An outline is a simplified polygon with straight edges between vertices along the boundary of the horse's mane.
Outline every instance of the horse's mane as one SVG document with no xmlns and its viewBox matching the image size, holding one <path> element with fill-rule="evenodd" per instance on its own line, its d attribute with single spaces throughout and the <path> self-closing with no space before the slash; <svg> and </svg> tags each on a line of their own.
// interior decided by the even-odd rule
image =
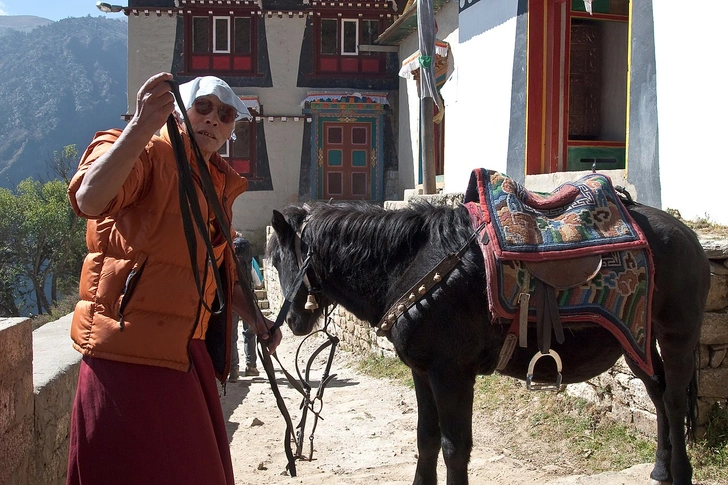
<svg viewBox="0 0 728 485">
<path fill-rule="evenodd" d="M 340 270 L 344 267 L 352 269 L 375 266 L 387 268 L 394 263 L 400 262 L 404 254 L 412 254 L 429 241 L 434 239 L 443 245 L 448 252 L 461 244 L 464 231 L 470 230 L 468 224 L 458 224 L 458 214 L 452 208 L 437 206 L 424 202 L 415 204 L 405 209 L 388 210 L 376 205 L 364 203 L 348 202 L 344 203 L 320 203 L 312 206 L 305 239 L 313 248 L 327 248 L 329 269 L 335 267 Z"/>
</svg>

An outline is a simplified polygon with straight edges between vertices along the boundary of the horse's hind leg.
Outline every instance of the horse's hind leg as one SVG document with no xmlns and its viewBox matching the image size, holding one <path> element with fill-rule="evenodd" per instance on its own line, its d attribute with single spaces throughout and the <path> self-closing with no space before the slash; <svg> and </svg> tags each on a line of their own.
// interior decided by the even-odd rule
<svg viewBox="0 0 728 485">
<path fill-rule="evenodd" d="M 672 481 L 670 473 L 670 465 L 672 448 L 669 437 L 669 424 L 663 399 L 665 389 L 664 382 L 664 371 L 660 357 L 653 344 L 652 349 L 652 359 L 655 375 L 659 377 L 655 381 L 649 376 L 629 357 L 625 355 L 625 360 L 635 375 L 640 378 L 645 386 L 647 393 L 654 405 L 656 410 L 657 434 L 657 445 L 655 465 L 650 475 L 653 480 L 662 483 L 668 483 Z"/>
<path fill-rule="evenodd" d="M 626 360 L 635 374 L 642 379 L 648 394 L 656 407 L 657 427 L 657 446 L 655 466 L 650 476 L 654 480 L 661 483 L 671 483 L 675 485 L 692 485 L 692 468 L 687 453 L 685 437 L 685 418 L 688 413 L 688 389 L 694 376 L 695 364 L 693 347 L 682 342 L 665 342 L 664 340 L 661 348 L 662 360 L 653 345 L 653 362 L 657 381 L 650 378 L 628 358 Z"/>
<path fill-rule="evenodd" d="M 695 363 L 694 348 L 673 350 L 661 342 L 661 349 L 665 370 L 665 390 L 663 398 L 669 427 L 669 439 L 672 446 L 670 469 L 674 485 L 692 485 L 692 468 L 687 453 L 685 435 L 685 419 L 688 413 L 688 390 L 695 373 Z"/>
<path fill-rule="evenodd" d="M 415 386 L 418 412 L 417 437 L 418 457 L 416 470 L 413 485 L 433 485 L 437 483 L 437 475 L 436 470 L 438 457 L 440 449 L 440 430 L 437 406 L 430 386 L 429 379 L 425 373 L 413 369 L 412 374 Z"/>
</svg>

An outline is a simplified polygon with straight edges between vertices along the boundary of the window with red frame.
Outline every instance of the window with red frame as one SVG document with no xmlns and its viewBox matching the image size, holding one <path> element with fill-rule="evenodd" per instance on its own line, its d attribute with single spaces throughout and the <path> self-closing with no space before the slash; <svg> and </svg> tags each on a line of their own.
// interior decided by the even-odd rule
<svg viewBox="0 0 728 485">
<path fill-rule="evenodd" d="M 257 177 L 256 168 L 256 136 L 257 126 L 254 117 L 251 121 L 243 120 L 236 122 L 235 131 L 235 141 L 228 140 L 219 151 L 220 155 L 226 160 L 235 171 L 249 179 L 253 179 Z"/>
<path fill-rule="evenodd" d="M 186 23 L 187 29 L 187 38 L 191 39 L 187 51 L 187 72 L 224 73 L 254 73 L 256 69 L 256 38 L 257 24 L 254 17 L 246 17 L 226 15 L 200 15 L 190 14 Z"/>
<path fill-rule="evenodd" d="M 329 18 L 322 15 L 317 21 L 317 31 L 316 70 L 318 74 L 376 74 L 385 72 L 385 60 L 383 53 L 358 50 L 360 45 L 373 45 L 375 40 L 383 30 L 383 20 L 379 18 L 368 19 L 362 18 L 339 18 L 333 15 Z"/>
</svg>

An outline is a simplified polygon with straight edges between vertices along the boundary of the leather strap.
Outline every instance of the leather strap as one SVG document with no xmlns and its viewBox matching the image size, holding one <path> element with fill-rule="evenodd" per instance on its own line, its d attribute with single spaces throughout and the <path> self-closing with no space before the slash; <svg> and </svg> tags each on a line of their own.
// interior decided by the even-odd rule
<svg viewBox="0 0 728 485">
<path fill-rule="evenodd" d="M 517 314 L 512 321 L 502 347 L 499 353 L 499 357 L 496 366 L 496 371 L 502 371 L 507 365 L 511 358 L 519 339 L 516 335 L 518 331 L 520 317 Z"/>
<path fill-rule="evenodd" d="M 282 396 L 276 382 L 275 370 L 270 356 L 264 341 L 259 339 L 259 355 L 270 384 L 273 393 L 276 399 L 277 406 L 286 424 L 284 443 L 284 450 L 288 461 L 287 468 L 292 478 L 296 476 L 296 466 L 291 444 L 294 434 L 294 428 L 293 423 Z"/>
<path fill-rule="evenodd" d="M 180 202 L 184 216 L 188 204 L 207 249 L 217 284 L 218 297 L 221 303 L 218 312 L 222 310 L 225 304 L 220 277 L 209 237 L 209 229 L 202 218 L 189 164 L 175 118 L 170 114 L 167 124 L 180 173 Z M 203 194 L 216 217 L 220 229 L 228 244 L 228 249 L 233 252 L 233 245 L 230 229 L 230 223 L 227 219 L 216 193 L 209 171 L 194 137 L 190 136 L 190 140 L 197 162 Z M 279 409 L 286 422 L 286 435 L 284 446 L 288 464 L 287 468 L 292 477 L 296 476 L 295 458 L 290 445 L 294 435 L 293 424 L 277 385 L 273 364 L 264 340 L 259 339 L 260 357 L 267 375 Z M 198 291 L 201 287 L 196 262 L 196 244 L 193 227 L 188 219 L 185 223 L 185 231 Z M 177 81 L 169 80 L 171 91 L 183 113 L 183 119 L 188 133 L 193 133 L 193 129 L 185 111 Z M 240 261 L 233 255 L 232 259 L 240 282 L 247 281 Z M 275 333 L 275 326 L 268 330 L 270 334 Z M 245 285 L 241 284 L 241 288 L 246 291 Z M 201 292 L 201 298 L 204 305 L 204 299 Z M 253 304 L 256 298 L 252 295 Z"/>
<path fill-rule="evenodd" d="M 228 245 L 229 250 L 232 251 L 233 245 L 230 229 L 231 225 L 225 214 L 214 187 L 207 164 L 205 163 L 198 146 L 193 136 L 190 136 L 190 142 L 196 158 L 199 162 L 197 165 L 203 193 L 218 222 L 219 227 Z M 176 81 L 170 80 L 169 83 L 178 106 L 183 107 L 184 105 L 179 92 L 179 87 Z M 237 258 L 233 257 L 234 264 L 237 272 L 238 280 L 242 282 L 246 280 L 245 272 Z M 183 120 L 188 133 L 193 133 L 193 129 L 186 113 L 183 108 Z M 175 124 L 175 130 L 170 130 L 178 135 L 179 134 Z M 168 120 L 168 124 L 174 119 L 172 115 Z M 211 266 L 216 267 L 216 263 Z M 244 287 L 242 291 L 247 291 Z M 207 227 L 206 230 L 204 234 L 207 234 Z"/>
<path fill-rule="evenodd" d="M 221 278 L 210 239 L 206 220 L 202 215 L 190 166 L 179 129 L 174 116 L 170 115 L 167 120 L 167 126 L 178 169 L 178 188 L 183 227 L 195 283 L 201 303 L 210 313 L 217 314 L 221 312 L 225 304 L 225 300 Z M 220 307 L 216 310 L 212 310 L 205 301 L 203 285 L 199 272 L 197 260 L 197 240 L 195 236 L 195 225 L 205 245 L 206 251 L 217 287 L 217 296 Z M 189 137 L 196 152 L 199 167 L 206 164 L 198 153 L 199 149 L 193 137 Z M 176 83 L 171 84 L 176 99 L 179 95 L 179 91 Z M 205 197 L 209 201 L 208 194 L 205 192 Z M 177 102 L 182 103 L 180 97 Z M 215 194 L 214 199 L 218 199 Z"/>
<path fill-rule="evenodd" d="M 529 306 L 531 296 L 529 292 L 530 290 L 530 272 L 526 271 L 524 277 L 524 282 L 523 287 L 525 291 L 519 295 L 519 304 L 518 319 L 519 325 L 518 329 L 519 341 L 519 346 L 523 348 L 527 347 L 527 332 L 528 328 Z"/>
<path fill-rule="evenodd" d="M 486 226 L 484 222 L 474 231 L 460 249 L 455 253 L 451 253 L 445 256 L 438 264 L 419 280 L 402 296 L 390 306 L 376 326 L 378 335 L 385 335 L 394 325 L 399 317 L 430 291 L 435 286 L 443 280 L 459 263 L 472 242 L 477 238 L 481 230 Z"/>
<path fill-rule="evenodd" d="M 308 252 L 300 267 L 298 272 L 288 292 L 284 297 L 284 301 L 275 321 L 274 325 L 270 329 L 273 334 L 282 325 L 294 298 L 305 278 L 310 264 L 312 252 L 310 248 L 309 248 Z"/>
<path fill-rule="evenodd" d="M 556 336 L 556 340 L 560 344 L 564 342 L 564 338 L 563 327 L 560 319 L 556 297 L 554 288 L 540 280 L 536 278 L 534 296 L 536 309 L 537 323 L 537 336 L 538 344 L 540 352 L 547 355 L 551 347 L 551 337 L 552 329 Z"/>
</svg>

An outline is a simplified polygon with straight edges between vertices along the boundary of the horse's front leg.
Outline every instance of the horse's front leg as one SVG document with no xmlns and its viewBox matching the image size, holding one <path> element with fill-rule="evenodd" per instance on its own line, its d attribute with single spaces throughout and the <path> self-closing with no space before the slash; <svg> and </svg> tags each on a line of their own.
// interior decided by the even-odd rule
<svg viewBox="0 0 728 485">
<path fill-rule="evenodd" d="M 447 469 L 447 485 L 468 485 L 468 465 L 472 448 L 472 409 L 473 403 L 475 374 L 470 374 L 458 368 L 454 365 L 443 367 L 442 372 L 430 369 L 430 383 L 438 410 L 441 435 L 441 445 L 443 456 Z"/>
<path fill-rule="evenodd" d="M 416 470 L 413 485 L 433 485 L 437 483 L 437 461 L 440 449 L 440 428 L 437 407 L 427 374 L 413 369 L 412 374 L 415 386 L 418 412 L 417 437 L 418 457 Z"/>
</svg>

